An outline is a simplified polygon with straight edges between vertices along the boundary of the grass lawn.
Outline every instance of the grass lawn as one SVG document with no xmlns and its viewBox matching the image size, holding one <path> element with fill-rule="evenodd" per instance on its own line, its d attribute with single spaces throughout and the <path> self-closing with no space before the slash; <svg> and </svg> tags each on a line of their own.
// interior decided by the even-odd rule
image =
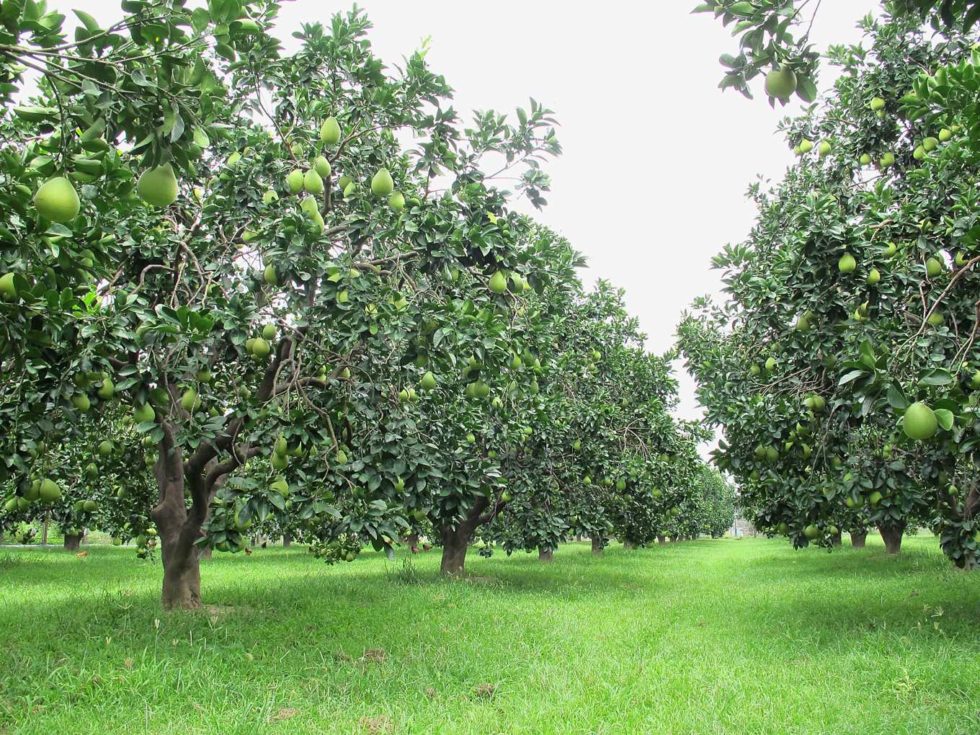
<svg viewBox="0 0 980 735">
<path fill-rule="evenodd" d="M 585 546 L 563 546 L 549 566 L 529 556 L 480 558 L 471 550 L 466 581 L 441 581 L 435 552 L 412 559 L 412 572 L 371 552 L 351 564 L 328 568 L 299 549 L 258 551 L 251 557 L 218 555 L 202 569 L 206 612 L 164 614 L 158 605 L 160 567 L 134 559 L 133 550 L 89 546 L 86 559 L 55 550 L 0 549 L 0 733 L 482 733 L 829 733 L 980 734 L 980 572 L 961 573 L 946 563 L 932 537 L 908 538 L 900 558 L 887 558 L 877 537 L 864 549 L 792 551 L 784 542 L 759 539 L 700 541 L 630 552 L 616 546 L 594 559 Z"/>
</svg>

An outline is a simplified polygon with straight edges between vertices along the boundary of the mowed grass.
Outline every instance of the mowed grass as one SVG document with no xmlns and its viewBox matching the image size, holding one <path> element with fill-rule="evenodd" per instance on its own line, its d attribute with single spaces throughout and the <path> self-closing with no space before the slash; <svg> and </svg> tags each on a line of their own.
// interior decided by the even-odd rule
<svg viewBox="0 0 980 735">
<path fill-rule="evenodd" d="M 617 546 L 595 559 L 583 545 L 562 546 L 549 566 L 529 556 L 481 558 L 471 550 L 467 580 L 441 581 L 435 551 L 412 559 L 413 572 L 370 552 L 348 565 L 327 568 L 300 549 L 257 550 L 252 557 L 218 555 L 202 569 L 208 611 L 164 614 L 157 603 L 160 567 L 135 560 L 132 550 L 90 546 L 84 559 L 59 550 L 0 550 L 0 732 L 9 733 L 510 733 L 896 733 L 977 735 L 980 723 L 980 572 L 962 573 L 947 565 L 933 537 L 909 538 L 900 558 L 887 557 L 876 538 L 866 550 L 792 550 L 783 542 L 758 539 L 696 541 L 630 552 Z"/>
</svg>

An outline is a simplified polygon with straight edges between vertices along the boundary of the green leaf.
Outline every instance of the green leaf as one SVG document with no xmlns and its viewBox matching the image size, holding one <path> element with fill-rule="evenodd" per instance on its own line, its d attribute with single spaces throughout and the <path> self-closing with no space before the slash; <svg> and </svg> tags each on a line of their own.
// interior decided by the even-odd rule
<svg viewBox="0 0 980 735">
<path fill-rule="evenodd" d="M 814 81 L 807 76 L 802 75 L 798 77 L 798 84 L 796 93 L 799 98 L 805 102 L 810 103 L 814 102 L 817 98 L 818 94 L 818 90 Z"/>
<path fill-rule="evenodd" d="M 844 375 L 839 381 L 837 385 L 841 386 L 854 381 L 866 375 L 868 373 L 863 370 L 852 370 Z"/>
<path fill-rule="evenodd" d="M 920 385 L 927 386 L 946 386 L 954 383 L 954 376 L 950 371 L 941 368 L 937 368 L 925 374 L 919 381 Z"/>
<path fill-rule="evenodd" d="M 953 428 L 955 415 L 947 409 L 936 409 L 934 413 L 940 427 L 949 432 Z"/>
<path fill-rule="evenodd" d="M 91 14 L 81 10 L 75 9 L 71 12 L 75 14 L 89 32 L 94 33 L 101 30 L 99 24 Z"/>
<path fill-rule="evenodd" d="M 194 31 L 199 34 L 203 33 L 207 28 L 210 23 L 211 18 L 207 10 L 203 8 L 196 8 L 192 11 L 191 18 L 191 25 Z"/>
<path fill-rule="evenodd" d="M 890 406 L 896 410 L 903 411 L 910 405 L 910 402 L 897 386 L 893 384 L 888 387 L 887 392 L 887 399 Z"/>
</svg>

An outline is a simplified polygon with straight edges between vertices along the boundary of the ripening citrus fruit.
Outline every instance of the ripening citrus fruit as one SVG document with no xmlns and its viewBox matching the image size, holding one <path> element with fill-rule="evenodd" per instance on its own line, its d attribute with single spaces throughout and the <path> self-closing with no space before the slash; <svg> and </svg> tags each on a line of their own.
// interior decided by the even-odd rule
<svg viewBox="0 0 980 735">
<path fill-rule="evenodd" d="M 386 168 L 382 168 L 373 177 L 371 183 L 372 192 L 377 196 L 389 196 L 394 190 L 394 183 L 390 173 Z"/>
<path fill-rule="evenodd" d="M 251 350 L 252 355 L 258 359 L 264 359 L 271 353 L 271 347 L 268 341 L 261 337 L 254 339 Z"/>
<path fill-rule="evenodd" d="M 323 194 L 324 190 L 324 183 L 319 173 L 314 169 L 310 169 L 305 174 L 303 182 L 303 187 L 309 194 L 318 195 Z"/>
<path fill-rule="evenodd" d="M 331 172 L 331 166 L 329 162 L 323 155 L 314 158 L 313 168 L 320 177 L 325 178 L 330 176 Z"/>
<path fill-rule="evenodd" d="M 935 435 L 938 429 L 938 422 L 934 412 L 926 403 L 919 401 L 909 406 L 905 413 L 903 423 L 903 430 L 910 438 L 918 440 L 926 440 Z"/>
<path fill-rule="evenodd" d="M 39 488 L 39 498 L 42 503 L 53 503 L 60 499 L 62 494 L 60 486 L 52 480 L 46 478 L 41 481 Z"/>
<path fill-rule="evenodd" d="M 54 177 L 43 184 L 38 190 L 34 198 L 34 203 L 39 213 L 44 217 L 54 222 L 63 223 L 69 222 L 77 216 L 80 210 L 80 201 L 76 191 L 70 181 L 63 177 Z"/>
<path fill-rule="evenodd" d="M 325 120 L 320 129 L 319 133 L 320 141 L 327 145 L 335 145 L 340 141 L 341 135 L 341 130 L 338 122 L 336 118 L 332 116 Z"/>
<path fill-rule="evenodd" d="M 768 95 L 786 102 L 797 89 L 797 79 L 795 74 L 791 69 L 783 68 L 778 70 L 774 70 L 768 73 L 765 82 L 765 88 Z"/>
<path fill-rule="evenodd" d="M 144 172 L 140 177 L 137 184 L 137 191 L 142 199 L 153 206 L 164 207 L 169 206 L 177 199 L 178 189 L 177 181 L 171 164 L 167 163 Z"/>
<path fill-rule="evenodd" d="M 288 190 L 293 194 L 297 194 L 304 190 L 304 173 L 299 169 L 295 169 L 287 175 L 286 180 Z"/>
<path fill-rule="evenodd" d="M 196 390 L 192 388 L 188 388 L 183 393 L 180 400 L 180 403 L 183 409 L 191 413 L 192 413 L 199 408 L 201 403 Z"/>
<path fill-rule="evenodd" d="M 496 271 L 491 277 L 489 283 L 489 288 L 494 293 L 501 294 L 507 291 L 507 280 L 502 271 Z"/>
</svg>

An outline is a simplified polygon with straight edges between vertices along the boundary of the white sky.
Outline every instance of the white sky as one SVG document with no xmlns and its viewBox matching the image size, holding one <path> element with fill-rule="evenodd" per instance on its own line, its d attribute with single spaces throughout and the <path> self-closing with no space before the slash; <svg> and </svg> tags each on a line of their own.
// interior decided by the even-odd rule
<svg viewBox="0 0 980 735">
<path fill-rule="evenodd" d="M 537 217 L 564 236 L 589 259 L 586 283 L 602 277 L 626 289 L 628 309 L 639 318 L 653 352 L 669 350 L 680 314 L 696 296 L 719 292 L 718 273 L 710 269 L 710 259 L 725 244 L 746 237 L 755 214 L 744 193 L 757 174 L 777 179 L 794 157 L 774 131 L 783 112 L 769 108 L 757 80 L 755 101 L 716 88 L 722 74 L 718 56 L 736 51 L 736 40 L 710 16 L 689 14 L 697 0 L 608 0 L 600 5 L 542 0 L 496 0 L 490 4 L 452 0 L 360 0 L 375 26 L 370 36 L 376 52 L 387 64 L 398 64 L 431 35 L 430 64 L 456 91 L 455 106 L 463 114 L 475 108 L 508 112 L 534 98 L 556 112 L 564 155 L 546 167 L 554 181 L 548 207 Z M 856 20 L 879 5 L 873 0 L 825 0 L 810 37 L 819 48 L 859 40 Z M 289 50 L 299 43 L 289 35 L 304 22 L 323 21 L 351 5 L 320 0 L 293 0 L 283 4 L 277 34 Z M 81 6 L 104 25 L 121 17 L 118 0 L 48 0 L 49 8 L 64 11 Z M 678 366 L 681 388 L 680 417 L 699 418 L 693 382 Z M 830 74 L 825 68 L 821 86 L 827 88 Z M 794 102 L 786 111 L 800 110 Z"/>
</svg>

